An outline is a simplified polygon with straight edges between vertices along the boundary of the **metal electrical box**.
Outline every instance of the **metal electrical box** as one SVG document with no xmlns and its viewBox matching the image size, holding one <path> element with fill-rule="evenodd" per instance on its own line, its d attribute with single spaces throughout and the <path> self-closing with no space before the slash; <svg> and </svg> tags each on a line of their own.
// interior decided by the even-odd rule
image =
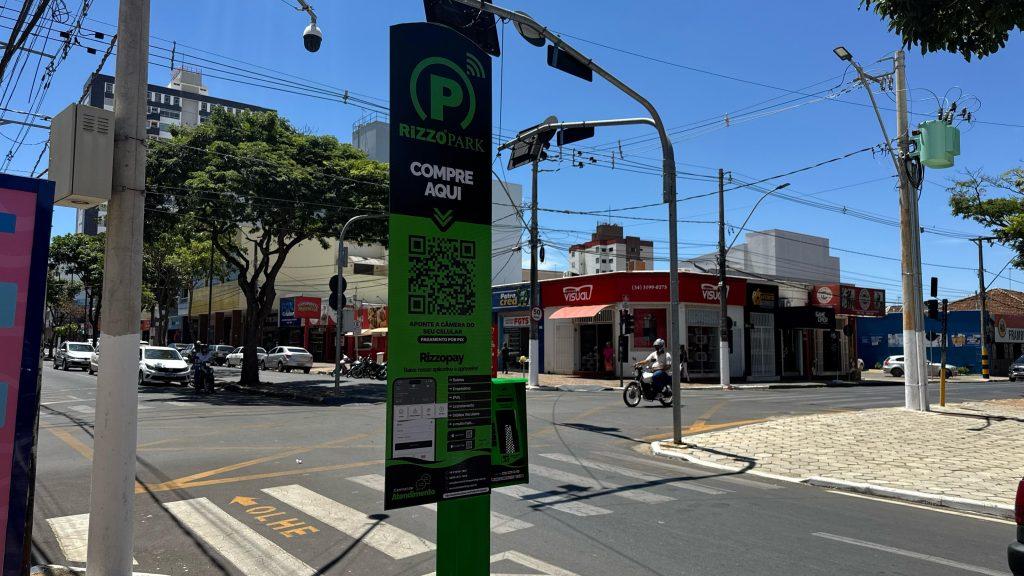
<svg viewBox="0 0 1024 576">
<path fill-rule="evenodd" d="M 56 183 L 55 200 L 56 205 L 83 209 L 93 207 L 108 201 L 111 195 L 114 139 L 114 115 L 112 111 L 79 104 L 71 104 L 51 120 L 48 178 Z"/>
</svg>

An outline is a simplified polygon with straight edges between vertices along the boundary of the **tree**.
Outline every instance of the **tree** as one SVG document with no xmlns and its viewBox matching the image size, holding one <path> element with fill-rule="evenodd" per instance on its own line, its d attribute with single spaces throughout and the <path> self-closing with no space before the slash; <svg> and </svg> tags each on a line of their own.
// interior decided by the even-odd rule
<svg viewBox="0 0 1024 576">
<path fill-rule="evenodd" d="M 49 350 L 49 356 L 52 357 L 56 343 L 57 337 L 66 337 L 67 326 L 75 326 L 77 331 L 77 321 L 80 315 L 80 308 L 75 301 L 76 296 L 82 291 L 82 284 L 76 280 L 59 276 L 52 267 L 47 273 L 47 290 L 45 303 L 47 331 L 47 342 Z"/>
<path fill-rule="evenodd" d="M 1024 168 L 1015 168 L 996 176 L 986 175 L 980 172 L 966 172 L 964 179 L 955 181 L 949 190 L 951 192 L 950 205 L 954 215 L 975 221 L 990 229 L 1000 242 L 1012 248 L 1016 253 L 1013 265 L 1019 268 L 1024 267 Z"/>
<path fill-rule="evenodd" d="M 102 304 L 102 294 L 105 234 L 91 235 L 75 233 L 55 237 L 51 241 L 49 256 L 51 268 L 76 279 L 80 282 L 85 301 L 86 321 L 89 325 L 92 342 L 95 346 L 99 336 L 99 323 Z"/>
<path fill-rule="evenodd" d="M 177 309 L 178 299 L 183 294 L 188 294 L 190 305 L 195 285 L 207 278 L 212 247 L 208 234 L 196 233 L 188 222 L 181 222 L 176 225 L 163 229 L 160 234 L 145 243 L 144 248 L 144 287 L 152 296 L 152 307 L 155 311 L 153 325 L 151 329 L 151 339 L 166 346 L 170 315 Z M 222 280 L 227 276 L 225 260 L 214 253 L 213 266 L 214 276 Z"/>
<path fill-rule="evenodd" d="M 303 241 L 317 240 L 326 248 L 326 238 L 335 236 L 343 223 L 356 214 L 385 211 L 388 199 L 387 165 L 369 160 L 361 151 L 334 138 L 301 133 L 273 112 L 231 114 L 220 110 L 199 126 L 177 130 L 169 141 L 151 141 L 147 173 L 152 196 L 165 202 L 159 210 L 191 218 L 197 229 L 209 233 L 215 249 L 237 274 L 237 284 L 246 301 L 243 326 L 244 346 L 242 381 L 258 382 L 259 374 L 255 350 L 260 343 L 263 325 L 276 300 L 275 281 L 290 251 Z M 354 240 L 381 241 L 387 227 L 379 220 L 355 230 Z"/>
<path fill-rule="evenodd" d="M 1017 0 L 957 0 L 944 2 L 916 0 L 861 0 L 860 7 L 867 10 L 872 10 L 884 20 L 888 20 L 888 29 L 900 35 L 905 48 L 920 44 L 922 54 L 939 51 L 959 53 L 969 62 L 973 55 L 981 58 L 992 54 L 1005 46 L 1011 32 L 1015 29 L 1024 29 L 1024 3 Z"/>
</svg>

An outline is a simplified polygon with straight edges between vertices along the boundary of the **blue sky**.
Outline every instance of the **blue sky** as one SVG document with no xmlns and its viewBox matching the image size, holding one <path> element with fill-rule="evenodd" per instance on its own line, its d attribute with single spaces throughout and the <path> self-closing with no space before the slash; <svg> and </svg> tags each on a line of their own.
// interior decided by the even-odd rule
<svg viewBox="0 0 1024 576">
<path fill-rule="evenodd" d="M 754 1 L 712 2 L 541 1 L 502 0 L 503 6 L 528 12 L 552 29 L 579 38 L 568 40 L 652 100 L 669 127 L 691 127 L 675 134 L 678 168 L 699 175 L 679 181 L 679 197 L 713 191 L 718 166 L 732 171 L 738 179 L 760 180 L 883 142 L 871 109 L 834 100 L 799 97 L 758 83 L 810 93 L 839 85 L 852 73 L 832 54 L 832 47 L 843 43 L 861 63 L 879 73 L 888 63 L 874 63 L 900 46 L 875 15 L 857 9 L 857 1 L 763 3 Z M 166 59 L 172 40 L 179 50 L 224 64 L 244 66 L 229 57 L 384 101 L 387 98 L 388 25 L 423 18 L 421 1 L 313 0 L 325 37 L 323 48 L 314 55 L 301 48 L 302 14 L 289 9 L 290 0 L 153 1 L 150 83 L 165 84 L 170 79 Z M 505 56 L 494 62 L 495 94 L 503 93 L 501 107 L 495 102 L 495 131 L 514 132 L 553 114 L 564 120 L 640 116 L 644 110 L 599 78 L 590 84 L 546 67 L 544 52 L 523 42 L 510 25 L 504 32 Z M 581 169 L 567 163 L 549 163 L 540 183 L 540 206 L 593 211 L 658 201 L 661 179 L 640 165 L 657 166 L 660 150 L 642 139 L 650 136 L 648 129 L 608 128 L 580 146 L 598 146 L 600 162 Z M 971 93 L 980 103 L 977 120 L 1024 126 L 1018 100 L 1024 88 L 1019 63 L 1024 55 L 1024 39 L 1012 33 L 1008 47 L 994 56 L 970 63 L 953 54 L 920 55 L 914 48 L 906 56 L 913 113 L 933 114 L 938 97 Z M 766 184 L 790 182 L 787 194 L 895 218 L 899 216 L 892 162 L 881 154 L 864 153 Z M 962 154 L 953 170 L 928 170 L 921 198 L 922 225 L 971 234 L 985 232 L 978 226 L 950 216 L 944 184 L 966 167 L 996 173 L 1022 163 L 1024 128 L 975 123 L 963 127 Z M 899 229 L 771 197 L 754 214 L 748 228 L 780 228 L 830 237 L 833 247 L 887 257 L 899 257 Z M 208 77 L 206 81 L 213 95 L 275 108 L 299 126 L 349 142 L 352 125 L 365 111 L 344 104 Z M 100 57 L 76 48 L 58 70 L 41 111 L 52 115 L 77 98 Z M 597 221 L 608 217 L 542 213 L 542 234 L 549 246 L 547 267 L 565 267 L 566 253 L 559 248 L 587 238 Z M 899 262 L 839 251 L 844 282 L 886 288 L 891 302 L 899 297 Z M 922 236 L 922 261 L 969 268 L 976 266 L 976 248 L 969 241 L 932 234 Z M 655 241 L 659 267 L 667 267 L 666 222 L 617 218 L 616 214 L 640 218 L 664 219 L 665 206 L 612 214 L 628 233 Z M 957 298 L 977 288 L 976 272 L 925 266 L 924 276 L 939 275 L 944 297 Z M 679 227 L 682 256 L 703 253 L 716 238 L 715 225 L 690 222 Z M 743 188 L 727 192 L 727 221 L 738 226 L 761 193 Z M 680 203 L 680 220 L 712 221 L 717 213 L 714 196 Z M 10 165 L 15 170 L 30 170 L 45 138 L 45 131 L 33 130 Z M 85 27 L 106 32 L 114 31 L 116 1 L 97 0 Z M 986 250 L 988 281 L 1004 266 L 1011 254 L 999 246 Z M 9 107 L 25 110 L 33 70 L 30 67 Z M 54 234 L 74 230 L 74 212 L 58 208 Z M 779 105 L 740 122 L 735 111 L 775 98 L 759 106 Z M 855 89 L 838 97 L 851 102 L 866 104 L 864 89 Z M 592 41 L 677 64 L 674 66 L 593 44 Z M 525 168 L 507 174 L 508 180 L 529 184 Z M 995 279 L 994 286 L 1010 286 L 1010 273 Z M 17 127 L 4 126 L 0 133 L 9 138 L 17 136 Z M 1020 289 L 1024 274 L 1014 270 L 1012 286 Z M 893 112 L 884 112 L 891 133 L 896 132 Z M 622 139 L 624 158 L 610 159 Z M 893 109 L 890 97 L 879 94 L 880 105 Z M 696 121 L 705 121 L 701 129 L 691 128 Z M 112 57 L 104 71 L 113 73 Z M 10 27 L 10 7 L 3 14 Z M 913 116 L 912 124 L 929 118 Z"/>
</svg>

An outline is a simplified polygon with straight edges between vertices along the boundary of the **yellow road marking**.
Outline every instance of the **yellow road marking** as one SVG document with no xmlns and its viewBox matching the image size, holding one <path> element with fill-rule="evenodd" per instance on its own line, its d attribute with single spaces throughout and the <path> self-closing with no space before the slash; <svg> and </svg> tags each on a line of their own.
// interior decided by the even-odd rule
<svg viewBox="0 0 1024 576">
<path fill-rule="evenodd" d="M 92 460 L 93 456 L 93 452 L 92 448 L 82 442 L 71 433 L 63 429 L 50 427 L 49 425 L 43 424 L 43 426 L 52 434 L 88 460 Z"/>
<path fill-rule="evenodd" d="M 364 433 L 349 436 L 316 445 L 294 448 L 278 452 L 265 456 L 209 470 L 172 480 L 170 483 L 183 484 L 209 477 L 272 461 L 313 451 L 319 449 L 336 447 L 344 443 L 364 438 L 369 435 Z"/>
<path fill-rule="evenodd" d="M 227 484 L 245 481 L 322 472 L 333 471 L 377 465 L 383 465 L 383 460 L 370 460 L 351 463 L 293 469 L 280 471 L 195 481 L 180 484 L 173 481 L 155 485 L 136 486 L 136 493 L 169 491 L 173 490 L 194 488 L 213 485 Z"/>
<path fill-rule="evenodd" d="M 726 404 L 726 400 L 722 400 L 715 404 L 697 418 L 694 424 L 689 428 L 701 428 L 706 424 L 707 420 Z"/>
<path fill-rule="evenodd" d="M 691 435 L 710 431 L 739 426 L 764 422 L 769 420 L 766 418 L 741 420 L 712 424 L 703 424 L 698 421 L 683 430 L 683 435 Z M 652 441 L 671 437 L 671 432 L 663 432 L 650 435 L 640 438 L 641 441 Z"/>
</svg>

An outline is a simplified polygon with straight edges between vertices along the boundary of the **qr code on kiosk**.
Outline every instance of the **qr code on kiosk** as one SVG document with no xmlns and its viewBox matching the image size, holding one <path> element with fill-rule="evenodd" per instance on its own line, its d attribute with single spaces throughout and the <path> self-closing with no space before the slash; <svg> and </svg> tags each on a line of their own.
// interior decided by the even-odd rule
<svg viewBox="0 0 1024 576">
<path fill-rule="evenodd" d="M 421 314 L 467 316 L 476 311 L 476 295 L 474 290 L 476 273 L 476 242 L 466 240 L 417 236 L 409 236 L 409 314 Z"/>
</svg>

